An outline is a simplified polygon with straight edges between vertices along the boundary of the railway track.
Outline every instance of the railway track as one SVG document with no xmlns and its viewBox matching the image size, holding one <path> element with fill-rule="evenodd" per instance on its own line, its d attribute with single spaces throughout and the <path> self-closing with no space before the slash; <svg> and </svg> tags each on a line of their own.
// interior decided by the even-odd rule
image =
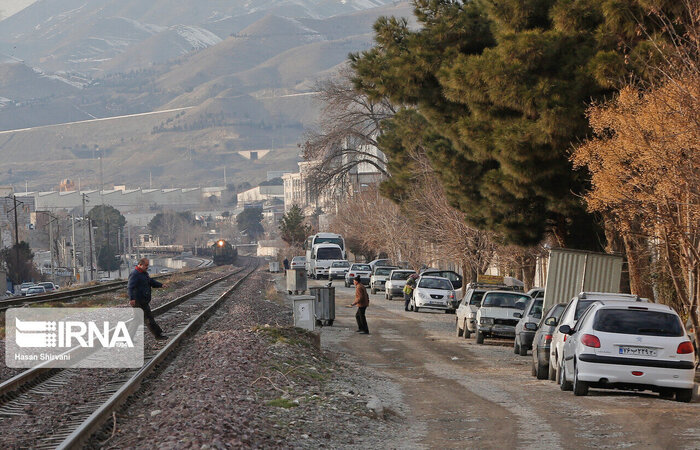
<svg viewBox="0 0 700 450">
<path fill-rule="evenodd" d="M 12 307 L 19 307 L 36 304 L 46 303 L 69 299 L 76 299 L 82 297 L 95 295 L 122 289 L 126 287 L 128 280 L 118 280 L 80 288 L 68 290 L 61 290 L 56 292 L 28 297 L 13 297 L 6 299 L 0 301 L 0 311 L 6 310 Z M 191 274 L 215 268 L 217 266 L 208 266 L 189 270 L 155 275 L 151 278 L 157 279 L 162 278 L 167 278 L 174 275 Z"/>
<path fill-rule="evenodd" d="M 44 435 L 32 435 L 32 442 L 28 446 L 35 448 L 78 448 L 89 439 L 92 434 L 103 426 L 129 397 L 137 392 L 142 381 L 160 364 L 178 348 L 179 344 L 202 325 L 215 310 L 258 266 L 253 259 L 247 266 L 209 283 L 152 311 L 161 322 L 168 323 L 168 332 L 172 337 L 163 345 L 146 346 L 144 365 L 138 369 L 94 369 L 98 387 L 91 392 L 79 391 L 84 396 L 77 406 L 64 413 L 58 427 L 52 426 L 44 430 Z M 39 366 L 27 370 L 0 385 L 0 429 L 12 426 L 9 422 L 33 414 L 32 408 L 59 397 L 62 392 L 77 388 L 85 374 L 84 369 L 50 369 Z M 240 274 L 236 282 L 232 284 L 230 279 Z"/>
</svg>

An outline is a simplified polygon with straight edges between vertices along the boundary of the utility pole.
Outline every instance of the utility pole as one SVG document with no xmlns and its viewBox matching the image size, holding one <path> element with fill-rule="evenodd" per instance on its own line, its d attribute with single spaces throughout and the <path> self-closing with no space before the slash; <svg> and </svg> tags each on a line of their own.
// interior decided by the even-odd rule
<svg viewBox="0 0 700 450">
<path fill-rule="evenodd" d="M 83 239 L 82 252 L 83 279 L 83 281 L 87 281 L 86 257 L 87 253 L 87 245 L 85 233 L 85 221 L 87 220 L 86 213 L 86 202 L 87 194 L 83 193 L 81 194 L 82 198 L 82 235 Z"/>
<path fill-rule="evenodd" d="M 117 248 L 119 252 L 119 265 L 118 267 L 119 275 L 120 280 L 122 276 L 121 272 L 122 258 L 123 252 L 121 240 L 121 230 L 118 230 L 117 240 L 118 242 Z"/>
<path fill-rule="evenodd" d="M 90 253 L 90 281 L 94 280 L 94 271 L 93 250 L 92 228 L 92 220 L 88 218 L 88 231 L 89 235 Z"/>
<path fill-rule="evenodd" d="M 18 226 L 18 217 L 17 212 L 18 204 L 23 204 L 23 202 L 18 201 L 13 193 L 12 197 L 8 196 L 6 198 L 13 200 L 13 206 L 12 210 L 14 213 L 14 220 L 15 242 L 15 253 L 16 265 L 15 269 L 19 284 L 24 280 L 19 280 L 20 276 L 19 263 L 20 260 L 19 255 L 19 249 Z"/>
<path fill-rule="evenodd" d="M 73 213 L 72 218 L 72 238 L 71 242 L 72 248 L 72 261 L 73 277 L 77 282 L 77 276 L 76 257 L 77 249 L 75 241 L 75 216 Z"/>
</svg>

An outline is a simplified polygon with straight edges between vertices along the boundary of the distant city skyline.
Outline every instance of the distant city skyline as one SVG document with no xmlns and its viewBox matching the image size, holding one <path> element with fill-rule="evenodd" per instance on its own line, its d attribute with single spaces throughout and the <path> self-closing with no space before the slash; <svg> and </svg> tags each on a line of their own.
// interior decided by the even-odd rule
<svg viewBox="0 0 700 450">
<path fill-rule="evenodd" d="M 33 3 L 38 0 L 0 0 L 0 20 L 8 17 L 20 11 Z"/>
</svg>

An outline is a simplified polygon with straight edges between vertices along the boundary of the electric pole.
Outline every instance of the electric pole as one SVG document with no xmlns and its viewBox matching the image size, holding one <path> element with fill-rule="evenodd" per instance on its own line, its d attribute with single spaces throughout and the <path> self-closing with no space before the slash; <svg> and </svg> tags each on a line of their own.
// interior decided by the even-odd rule
<svg viewBox="0 0 700 450">
<path fill-rule="evenodd" d="M 83 279 L 84 282 L 87 281 L 86 259 L 86 255 L 87 245 L 85 233 L 85 221 L 87 220 L 86 213 L 86 201 L 87 194 L 83 193 L 81 194 L 82 198 L 82 235 L 83 239 L 82 252 Z"/>
<path fill-rule="evenodd" d="M 75 216 L 73 213 L 72 218 L 72 238 L 71 242 L 72 256 L 72 260 L 73 278 L 77 281 L 76 255 L 77 249 L 75 241 Z"/>
<path fill-rule="evenodd" d="M 94 280 L 94 271 L 93 250 L 92 228 L 92 220 L 89 218 L 87 219 L 88 223 L 89 242 L 90 246 L 90 281 Z"/>
</svg>

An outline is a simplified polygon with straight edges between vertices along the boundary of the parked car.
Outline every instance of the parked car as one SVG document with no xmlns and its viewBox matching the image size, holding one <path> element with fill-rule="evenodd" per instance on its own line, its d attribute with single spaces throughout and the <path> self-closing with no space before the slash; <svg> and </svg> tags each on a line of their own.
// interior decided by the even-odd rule
<svg viewBox="0 0 700 450">
<path fill-rule="evenodd" d="M 449 279 L 453 286 L 455 290 L 455 297 L 452 301 L 450 307 L 450 312 L 454 313 L 458 307 L 460 303 L 461 299 L 461 291 L 463 284 L 463 277 L 455 272 L 451 270 L 445 270 L 435 269 L 429 268 L 422 271 L 420 275 L 428 276 L 432 276 L 441 277 Z"/>
<path fill-rule="evenodd" d="M 26 292 L 26 296 L 38 295 L 46 293 L 46 289 L 42 286 L 36 285 L 29 287 Z"/>
<path fill-rule="evenodd" d="M 292 258 L 290 265 L 290 269 L 296 269 L 300 270 L 305 269 L 306 265 L 306 257 L 304 256 L 296 256 Z"/>
<path fill-rule="evenodd" d="M 467 290 L 456 311 L 456 321 L 457 337 L 469 338 L 472 333 L 476 333 L 476 315 L 481 303 L 483 297 L 485 293 L 490 291 L 499 290 L 514 292 L 514 288 L 510 286 L 489 284 L 485 283 L 468 283 Z"/>
<path fill-rule="evenodd" d="M 41 282 L 36 284 L 39 286 L 43 286 L 44 287 L 46 292 L 51 292 L 57 290 L 58 288 L 54 283 L 50 282 Z"/>
<path fill-rule="evenodd" d="M 674 310 L 666 305 L 648 303 L 631 305 L 629 301 L 617 301 L 599 300 L 588 308 L 573 328 L 568 325 L 561 325 L 559 331 L 568 337 L 563 347 L 560 385 L 562 390 L 573 390 L 576 396 L 586 396 L 590 388 L 649 390 L 657 392 L 664 398 L 671 398 L 675 395 L 676 401 L 689 402 L 693 394 L 695 371 L 694 350 L 680 318 Z"/>
<path fill-rule="evenodd" d="M 548 377 L 550 350 L 553 334 L 557 328 L 558 322 L 566 306 L 566 303 L 558 303 L 551 307 L 539 323 L 533 339 L 532 348 L 533 363 L 532 368 L 532 375 L 540 379 L 547 379 Z"/>
<path fill-rule="evenodd" d="M 536 287 L 531 289 L 526 293 L 526 294 L 533 298 L 533 299 L 538 298 L 544 298 L 544 294 L 545 292 L 544 288 Z"/>
<path fill-rule="evenodd" d="M 25 283 L 21 283 L 19 290 L 19 295 L 26 295 L 27 292 L 29 288 L 35 285 L 33 282 L 23 282 Z"/>
<path fill-rule="evenodd" d="M 417 281 L 410 304 L 409 309 L 415 312 L 419 312 L 420 308 L 428 309 L 441 310 L 445 311 L 446 313 L 450 312 L 451 306 L 451 302 L 455 295 L 454 288 L 451 283 L 447 278 L 428 276 L 420 276 Z"/>
<path fill-rule="evenodd" d="M 368 263 L 370 266 L 372 270 L 377 266 L 391 266 L 393 265 L 390 259 L 376 259 Z"/>
<path fill-rule="evenodd" d="M 528 304 L 523 312 L 521 317 L 515 328 L 514 353 L 524 356 L 527 356 L 527 351 L 532 349 L 532 344 L 538 324 L 542 317 L 543 297 L 533 298 Z"/>
<path fill-rule="evenodd" d="M 350 263 L 345 260 L 333 261 L 329 270 L 329 280 L 338 279 L 344 279 L 350 267 Z"/>
<path fill-rule="evenodd" d="M 369 264 L 353 263 L 349 269 L 345 277 L 345 287 L 349 287 L 353 285 L 353 281 L 355 277 L 359 275 L 361 278 L 361 283 L 365 285 L 369 285 L 372 270 Z"/>
<path fill-rule="evenodd" d="M 477 344 L 483 344 L 485 339 L 496 336 L 500 337 L 515 338 L 515 327 L 527 304 L 532 299 L 524 293 L 500 291 L 489 291 L 484 294 L 482 301 L 481 306 L 477 312 L 476 319 L 477 324 L 476 339 Z"/>
<path fill-rule="evenodd" d="M 644 301 L 636 295 L 613 293 L 587 292 L 582 292 L 569 301 L 559 321 L 558 326 L 553 335 L 550 351 L 549 379 L 559 382 L 560 378 L 561 357 L 565 340 L 565 335 L 559 331 L 561 327 L 565 325 L 573 328 L 581 316 L 588 308 L 592 304 L 597 301 L 608 301 L 615 300 L 637 302 Z"/>
<path fill-rule="evenodd" d="M 370 278 L 370 290 L 372 294 L 376 294 L 377 291 L 384 290 L 386 282 L 389 276 L 393 270 L 398 269 L 398 267 L 392 266 L 374 266 L 372 274 Z"/>
<path fill-rule="evenodd" d="M 170 269 L 166 268 L 159 270 L 159 273 L 164 274 L 170 273 Z"/>
<path fill-rule="evenodd" d="M 395 296 L 403 297 L 403 290 L 410 275 L 417 273 L 413 270 L 401 269 L 396 269 L 391 271 L 385 285 L 385 298 L 390 301 Z"/>
</svg>

